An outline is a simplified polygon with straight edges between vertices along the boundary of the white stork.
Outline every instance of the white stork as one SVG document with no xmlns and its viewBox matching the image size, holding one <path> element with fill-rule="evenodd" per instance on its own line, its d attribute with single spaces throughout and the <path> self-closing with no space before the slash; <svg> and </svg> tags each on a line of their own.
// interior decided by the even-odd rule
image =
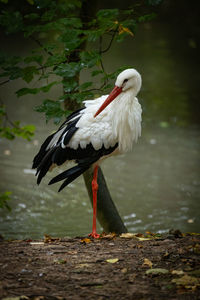
<svg viewBox="0 0 200 300">
<path fill-rule="evenodd" d="M 98 166 L 101 160 L 112 155 L 124 153 L 131 150 L 133 142 L 136 142 L 141 133 L 141 117 L 142 109 L 136 97 L 141 87 L 141 75 L 134 69 L 126 69 L 118 75 L 114 88 L 109 95 L 105 95 L 93 100 L 84 101 L 84 107 L 72 113 L 60 127 L 56 132 L 47 137 L 33 161 L 33 168 L 37 168 L 37 183 L 39 184 L 44 176 L 55 166 L 59 166 L 68 161 L 75 161 L 76 165 L 70 168 L 53 178 L 48 184 L 52 184 L 64 180 L 59 190 L 60 191 L 79 176 L 92 166 L 94 170 L 92 183 L 93 199 L 93 224 L 91 236 L 95 238 L 99 237 L 96 231 L 96 220 L 97 194 L 98 186 L 97 182 Z"/>
</svg>

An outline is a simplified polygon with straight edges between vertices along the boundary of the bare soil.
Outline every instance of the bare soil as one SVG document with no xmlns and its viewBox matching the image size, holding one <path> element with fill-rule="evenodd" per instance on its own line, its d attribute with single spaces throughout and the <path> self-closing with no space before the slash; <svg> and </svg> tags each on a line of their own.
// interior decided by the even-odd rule
<svg viewBox="0 0 200 300">
<path fill-rule="evenodd" d="M 7 299 L 76 299 L 96 299 L 100 300 L 111 299 L 200 299 L 200 235 L 196 234 L 185 235 L 173 233 L 165 237 L 156 238 L 152 235 L 146 240 L 143 235 L 119 237 L 112 235 L 108 235 L 96 240 L 77 238 L 54 239 L 46 236 L 44 240 L 30 241 L 0 241 L 0 299 Z"/>
</svg>

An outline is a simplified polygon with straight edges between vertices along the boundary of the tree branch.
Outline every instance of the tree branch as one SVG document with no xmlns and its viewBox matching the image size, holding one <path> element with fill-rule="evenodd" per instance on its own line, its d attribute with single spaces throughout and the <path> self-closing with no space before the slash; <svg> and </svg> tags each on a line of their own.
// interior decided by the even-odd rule
<svg viewBox="0 0 200 300">
<path fill-rule="evenodd" d="M 113 34 L 109 43 L 109 44 L 106 49 L 100 51 L 102 52 L 100 52 L 101 54 L 107 52 L 111 47 L 114 40 L 116 34 L 118 30 L 118 26 L 117 26 Z M 100 38 L 102 38 L 101 36 Z"/>
<path fill-rule="evenodd" d="M 43 48 L 45 52 L 51 56 L 53 56 L 53 53 L 46 49 L 39 40 L 38 40 L 33 36 L 30 37 L 30 38 L 41 47 Z"/>
<path fill-rule="evenodd" d="M 10 80 L 9 78 L 8 80 L 6 80 L 0 83 L 0 86 L 5 84 L 11 81 Z"/>
</svg>

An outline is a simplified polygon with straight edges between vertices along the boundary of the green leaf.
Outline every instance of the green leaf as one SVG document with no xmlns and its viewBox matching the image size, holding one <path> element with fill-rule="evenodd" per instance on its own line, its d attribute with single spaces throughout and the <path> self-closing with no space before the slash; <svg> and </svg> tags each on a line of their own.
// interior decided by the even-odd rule
<svg viewBox="0 0 200 300">
<path fill-rule="evenodd" d="M 14 123 L 16 126 L 17 127 L 13 127 L 13 132 L 16 136 L 21 137 L 28 140 L 29 142 L 31 139 L 34 135 L 35 130 L 35 126 L 33 125 L 27 125 L 20 127 L 20 123 L 21 122 L 17 121 Z"/>
<path fill-rule="evenodd" d="M 39 74 L 39 72 L 35 66 L 27 66 L 29 67 L 24 67 L 26 68 L 22 69 L 22 79 L 26 81 L 28 84 L 33 79 L 35 74 Z"/>
<path fill-rule="evenodd" d="M 55 81 L 53 82 L 52 82 L 45 86 L 38 88 L 26 88 L 18 89 L 20 90 L 16 91 L 17 97 L 19 97 L 29 94 L 36 94 L 40 92 L 40 91 L 44 92 L 48 92 L 53 85 L 58 84 L 61 82 Z"/>
<path fill-rule="evenodd" d="M 84 33 L 89 43 L 90 42 L 95 42 L 99 37 L 103 35 L 105 31 L 104 28 L 100 28 L 100 29 L 89 30 L 85 30 Z"/>
<path fill-rule="evenodd" d="M 103 20 L 107 19 L 114 20 L 118 17 L 119 13 L 119 9 L 102 9 L 97 12 L 97 17 L 99 20 Z"/>
<path fill-rule="evenodd" d="M 31 13 L 26 15 L 25 14 L 24 18 L 29 20 L 33 21 L 39 18 L 40 17 L 39 14 L 35 13 Z"/>
<path fill-rule="evenodd" d="M 33 88 L 35 89 L 27 88 L 23 88 L 19 89 L 17 92 L 16 90 L 17 97 L 19 97 L 29 94 L 36 94 L 40 92 L 40 88 Z"/>
<path fill-rule="evenodd" d="M 4 72 L 0 74 L 0 77 L 9 77 L 10 80 L 13 80 L 19 78 L 23 76 L 23 72 L 22 69 L 16 66 L 12 66 L 14 67 L 10 67 L 4 68 Z"/>
<path fill-rule="evenodd" d="M 53 10 L 48 10 L 46 11 L 45 11 L 43 15 L 41 17 L 41 21 L 44 22 L 48 22 L 53 20 L 55 16 L 55 11 Z"/>
<path fill-rule="evenodd" d="M 75 49 L 81 44 L 82 40 L 80 37 L 80 31 L 75 29 L 69 29 L 71 28 L 65 30 L 65 31 L 60 38 L 60 41 L 64 43 L 65 50 L 68 52 L 73 50 Z"/>
<path fill-rule="evenodd" d="M 24 62 L 27 63 L 35 62 L 39 64 L 42 64 L 43 60 L 43 56 L 41 55 L 33 55 L 29 56 L 28 55 L 25 59 L 24 57 Z"/>
<path fill-rule="evenodd" d="M 93 97 L 94 93 L 90 91 L 83 91 L 81 92 L 70 94 L 67 96 L 78 103 L 82 103 L 82 101 L 89 99 L 91 99 Z"/>
<path fill-rule="evenodd" d="M 109 31 L 114 28 L 116 27 L 116 23 L 115 23 L 118 18 L 119 14 L 119 9 L 102 9 L 97 12 L 97 21 L 100 27 L 101 28 L 108 32 Z"/>
<path fill-rule="evenodd" d="M 12 132 L 12 128 L 8 127 L 0 127 L 0 136 L 9 140 L 13 140 L 15 137 L 14 133 Z"/>
<path fill-rule="evenodd" d="M 66 93 L 71 93 L 72 91 L 76 91 L 78 87 L 78 83 L 76 79 L 74 78 L 68 78 L 67 81 L 65 80 L 62 81 L 65 94 Z"/>
<path fill-rule="evenodd" d="M 37 33 L 41 31 L 42 31 L 42 26 L 34 24 L 35 25 L 28 25 L 23 29 L 24 35 L 25 38 L 29 37 L 35 33 Z"/>
<path fill-rule="evenodd" d="M 57 21 L 61 24 L 62 24 L 67 27 L 77 28 L 81 28 L 82 26 L 82 22 L 80 18 L 77 18 L 74 17 L 70 18 L 61 18 Z"/>
<path fill-rule="evenodd" d="M 68 78 L 75 77 L 78 72 L 80 71 L 81 67 L 80 68 L 80 63 L 71 62 L 71 63 L 66 64 L 62 64 L 56 67 L 56 69 L 54 71 L 55 74 L 65 78 Z"/>
<path fill-rule="evenodd" d="M 134 9 L 130 9 L 126 10 L 121 10 L 120 13 L 126 16 L 129 15 L 130 15 L 134 13 Z"/>
<path fill-rule="evenodd" d="M 4 105 L 0 105 L 0 116 L 5 116 L 6 114 L 5 106 Z M 1 121 L 1 120 L 0 119 L 0 121 Z"/>
<path fill-rule="evenodd" d="M 101 70 L 94 70 L 96 71 L 92 71 L 91 75 L 94 76 L 96 76 L 103 73 L 103 71 Z"/>
<path fill-rule="evenodd" d="M 80 55 L 81 61 L 84 65 L 86 67 L 90 68 L 99 63 L 100 59 L 101 58 L 99 53 L 96 51 L 82 51 Z"/>
<path fill-rule="evenodd" d="M 46 62 L 45 65 L 47 67 L 54 66 L 59 64 L 65 61 L 66 59 L 65 55 L 63 54 L 65 53 L 59 53 L 48 57 Z"/>
<path fill-rule="evenodd" d="M 22 126 L 20 125 L 20 121 L 16 121 L 11 123 L 11 127 L 5 127 L 7 126 L 0 127 L 0 136 L 7 139 L 11 140 L 15 139 L 16 136 L 21 137 L 30 141 L 32 136 L 34 135 L 35 130 L 35 126 L 33 125 L 28 125 Z M 3 123 L 2 121 L 1 124 Z"/>
<path fill-rule="evenodd" d="M 166 269 L 160 268 L 155 268 L 153 269 L 148 269 L 146 272 L 147 276 L 149 274 L 157 275 L 164 274 L 166 274 L 170 272 Z"/>
<path fill-rule="evenodd" d="M 131 32 L 134 32 L 136 28 L 137 24 L 136 20 L 132 19 L 128 19 L 122 22 L 121 23 L 122 26 L 129 29 Z"/>
<path fill-rule="evenodd" d="M 19 56 L 9 56 L 5 53 L 0 53 L 0 63 L 3 68 L 5 68 L 9 66 L 12 67 L 16 65 L 17 64 L 22 61 L 22 58 Z"/>
<path fill-rule="evenodd" d="M 12 193 L 13 192 L 8 191 L 4 192 L 4 193 L 0 195 L 0 208 L 4 208 L 4 206 L 7 210 L 11 211 L 11 207 L 8 205 L 7 201 L 11 200 L 11 197 L 10 197 Z"/>
<path fill-rule="evenodd" d="M 138 19 L 138 22 L 142 23 L 143 22 L 147 22 L 153 20 L 156 16 L 156 14 L 154 13 L 150 13 L 152 14 L 146 14 L 142 16 L 141 15 Z"/>
<path fill-rule="evenodd" d="M 54 119 L 54 123 L 58 124 L 63 116 L 64 114 L 65 116 L 65 112 L 62 108 L 61 110 L 61 103 L 57 101 L 49 100 L 51 99 L 47 99 L 43 101 L 42 105 L 36 106 L 34 109 L 38 112 L 44 112 L 46 117 L 46 121 L 48 122 L 49 120 L 53 118 Z"/>
<path fill-rule="evenodd" d="M 52 82 L 47 85 L 40 88 L 41 91 L 44 92 L 48 92 L 51 88 L 53 86 L 56 84 L 60 84 L 62 82 L 54 81 Z"/>
<path fill-rule="evenodd" d="M 93 83 L 91 82 L 86 82 L 82 84 L 79 86 L 79 89 L 83 91 L 87 89 L 87 88 L 92 86 Z"/>
</svg>

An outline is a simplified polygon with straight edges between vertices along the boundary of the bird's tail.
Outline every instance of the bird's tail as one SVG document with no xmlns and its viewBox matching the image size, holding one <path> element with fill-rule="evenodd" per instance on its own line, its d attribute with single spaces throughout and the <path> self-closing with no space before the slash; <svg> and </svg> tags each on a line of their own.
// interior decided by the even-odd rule
<svg viewBox="0 0 200 300">
<path fill-rule="evenodd" d="M 49 183 L 49 185 L 53 184 L 62 180 L 66 179 L 62 184 L 59 189 L 58 192 L 59 192 L 66 186 L 82 174 L 91 166 L 89 165 L 85 166 L 77 165 L 63 172 L 52 179 Z"/>
</svg>

